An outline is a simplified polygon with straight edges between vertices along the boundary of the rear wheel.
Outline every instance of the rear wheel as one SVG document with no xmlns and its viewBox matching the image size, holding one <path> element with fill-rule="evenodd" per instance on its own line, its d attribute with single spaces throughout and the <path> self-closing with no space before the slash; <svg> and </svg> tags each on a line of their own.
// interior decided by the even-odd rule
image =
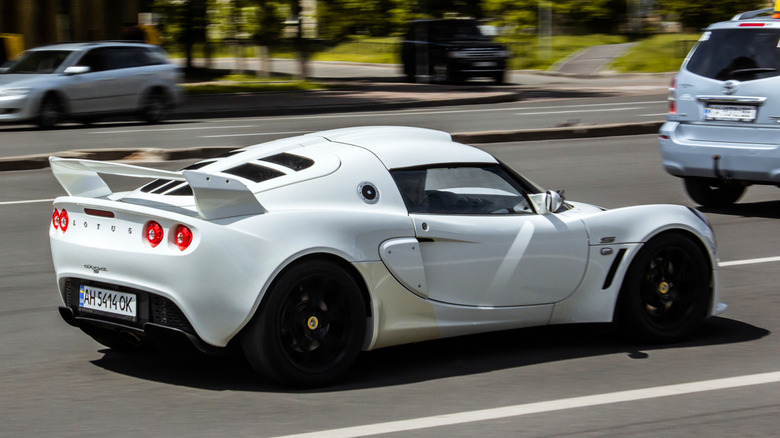
<svg viewBox="0 0 780 438">
<path fill-rule="evenodd" d="M 684 182 L 685 188 L 689 196 L 696 202 L 705 207 L 723 207 L 728 206 L 736 202 L 743 194 L 745 190 L 745 185 L 739 182 L 727 181 L 723 181 L 715 179 L 701 178 L 685 178 Z"/>
<path fill-rule="evenodd" d="M 348 272 L 335 263 L 322 260 L 302 262 L 283 273 L 268 292 L 268 298 L 248 327 L 242 339 L 242 345 L 246 356 L 255 370 L 282 383 L 302 387 L 320 386 L 330 383 L 343 375 L 358 357 L 365 336 L 366 312 L 363 298 L 358 285 Z"/>
<path fill-rule="evenodd" d="M 678 340 L 688 335 L 697 328 L 706 315 L 710 289 L 711 273 L 702 250 L 691 239 L 679 234 L 669 233 L 658 236 L 647 242 L 634 259 L 628 271 L 622 287 L 618 315 L 618 321 L 621 327 L 636 337 L 654 342 L 670 342 Z"/>
</svg>

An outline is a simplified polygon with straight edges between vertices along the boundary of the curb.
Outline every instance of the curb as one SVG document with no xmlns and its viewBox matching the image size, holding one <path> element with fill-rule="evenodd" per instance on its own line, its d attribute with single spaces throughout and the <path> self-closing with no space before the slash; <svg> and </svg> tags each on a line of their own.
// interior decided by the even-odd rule
<svg viewBox="0 0 780 438">
<path fill-rule="evenodd" d="M 55 153 L 4 158 L 0 158 L 0 171 L 29 170 L 43 169 L 49 167 L 49 157 L 53 155 L 64 158 L 74 158 L 104 161 L 128 160 L 135 161 L 168 161 L 188 159 L 200 159 L 213 158 L 238 147 L 232 146 L 223 147 L 203 147 L 167 150 L 152 148 L 100 149 L 63 151 Z M 451 134 L 453 141 L 470 144 L 498 143 L 505 142 L 549 140 L 652 134 L 657 133 L 664 122 L 643 122 L 635 123 L 564 127 L 533 130 L 472 132 Z"/>
</svg>

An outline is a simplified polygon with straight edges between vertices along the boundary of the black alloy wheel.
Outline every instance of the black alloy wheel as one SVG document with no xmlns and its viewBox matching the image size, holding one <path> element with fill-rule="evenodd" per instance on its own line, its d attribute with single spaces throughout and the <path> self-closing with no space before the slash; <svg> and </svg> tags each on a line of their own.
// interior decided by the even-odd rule
<svg viewBox="0 0 780 438">
<path fill-rule="evenodd" d="M 255 370 L 284 384 L 301 387 L 321 386 L 332 382 L 342 376 L 354 362 L 362 346 L 366 328 L 366 308 L 359 287 L 349 273 L 337 264 L 322 260 L 314 260 L 295 265 L 283 274 L 268 292 L 269 297 L 251 323 L 242 339 L 245 354 Z"/>
<path fill-rule="evenodd" d="M 667 233 L 654 238 L 645 245 L 636 256 L 628 270 L 621 292 L 618 320 L 622 328 L 638 338 L 654 342 L 673 342 L 681 339 L 693 332 L 705 317 L 710 294 L 711 272 L 702 250 L 689 238 L 681 234 Z"/>
</svg>

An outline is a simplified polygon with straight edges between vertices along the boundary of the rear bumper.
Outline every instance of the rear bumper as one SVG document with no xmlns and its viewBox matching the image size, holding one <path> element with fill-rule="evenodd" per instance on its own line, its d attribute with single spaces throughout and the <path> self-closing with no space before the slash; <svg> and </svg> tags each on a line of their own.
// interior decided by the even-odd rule
<svg viewBox="0 0 780 438">
<path fill-rule="evenodd" d="M 660 146 L 664 169 L 672 175 L 680 177 L 696 177 L 733 179 L 758 184 L 780 184 L 780 146 L 778 142 L 780 129 L 748 127 L 707 127 L 699 125 L 688 125 L 677 122 L 666 122 L 660 129 Z M 706 137 L 700 134 L 707 133 Z"/>
</svg>

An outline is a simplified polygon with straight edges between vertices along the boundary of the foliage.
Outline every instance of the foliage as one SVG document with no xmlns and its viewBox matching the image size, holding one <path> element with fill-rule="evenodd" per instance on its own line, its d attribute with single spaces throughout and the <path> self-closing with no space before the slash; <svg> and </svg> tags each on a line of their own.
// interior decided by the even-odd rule
<svg viewBox="0 0 780 438">
<path fill-rule="evenodd" d="M 379 36 L 396 35 L 400 33 L 405 22 L 412 18 L 415 4 L 414 0 L 331 0 L 318 2 L 317 10 L 320 36 L 327 39 L 340 39 L 350 35 L 362 35 Z"/>
<path fill-rule="evenodd" d="M 539 24 L 539 8 L 548 8 L 552 11 L 556 25 L 567 24 L 595 30 L 612 30 L 625 14 L 626 4 L 624 0 L 590 0 L 585 2 L 573 0 L 483 0 L 485 15 L 492 18 L 499 26 L 516 30 L 527 28 L 536 28 Z"/>
<path fill-rule="evenodd" d="M 260 79 L 244 76 L 229 75 L 212 82 L 183 84 L 182 86 L 187 94 L 241 93 L 275 91 L 296 91 L 325 89 L 326 87 L 320 84 L 300 80 L 296 81 L 288 80 L 258 80 Z"/>
<path fill-rule="evenodd" d="M 673 18 L 680 21 L 685 27 L 698 28 L 704 27 L 712 23 L 729 19 L 738 13 L 767 7 L 771 7 L 771 3 L 766 0 L 720 0 L 716 1 L 694 0 L 659 0 L 657 4 L 661 11 Z"/>
<path fill-rule="evenodd" d="M 690 49 L 699 38 L 700 34 L 663 34 L 653 36 L 638 42 L 634 47 L 618 58 L 610 65 L 610 69 L 621 73 L 634 72 L 644 72 L 648 73 L 677 71 Z"/>
</svg>

